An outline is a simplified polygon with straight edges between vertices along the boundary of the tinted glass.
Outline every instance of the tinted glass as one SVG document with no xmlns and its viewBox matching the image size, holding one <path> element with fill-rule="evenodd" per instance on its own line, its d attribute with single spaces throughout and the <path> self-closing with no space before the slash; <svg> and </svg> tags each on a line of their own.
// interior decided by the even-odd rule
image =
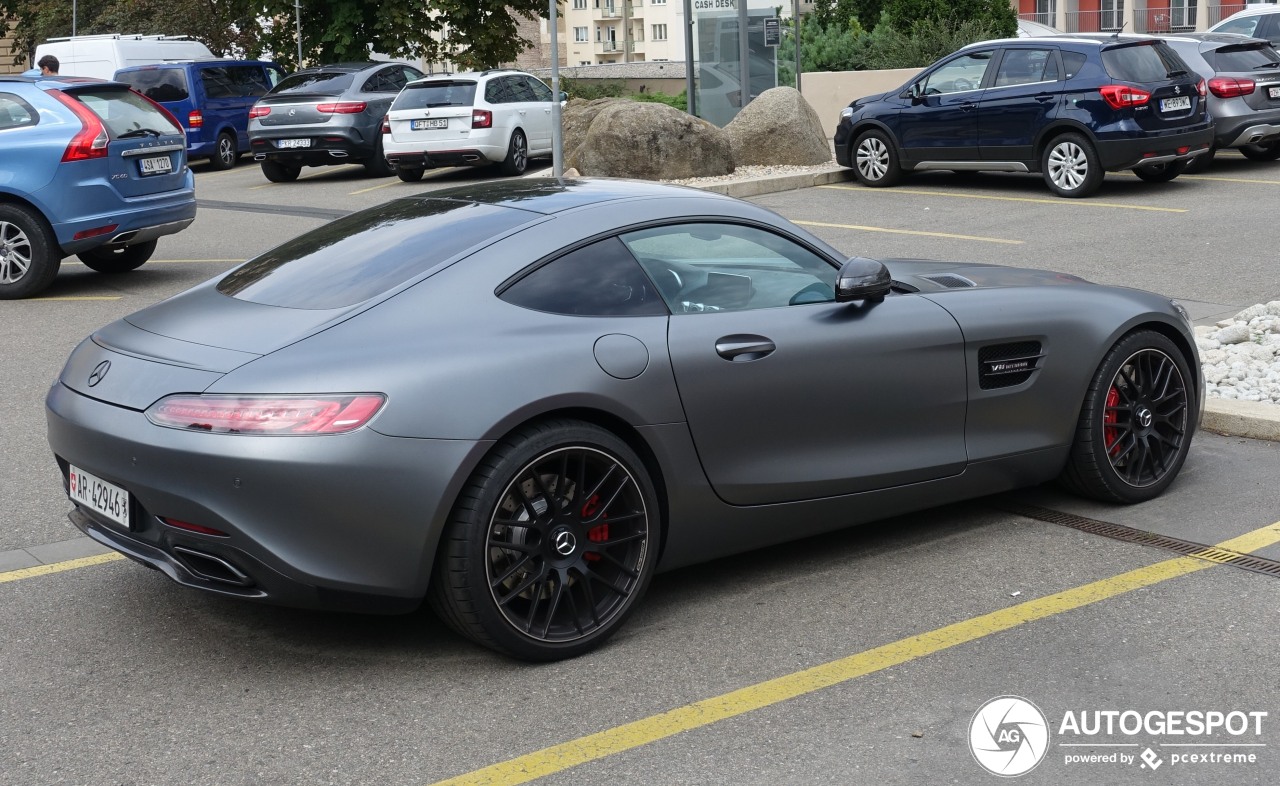
<svg viewBox="0 0 1280 786">
<path fill-rule="evenodd" d="M 38 115 L 34 108 L 17 96 L 9 93 L 0 93 L 0 130 L 15 128 L 34 125 L 38 122 Z"/>
<path fill-rule="evenodd" d="M 103 122 L 112 138 L 118 138 L 123 134 L 141 129 L 149 129 L 165 134 L 183 134 L 182 130 L 154 105 L 138 95 L 124 88 L 116 87 L 95 87 L 66 92 L 93 111 Z"/>
<path fill-rule="evenodd" d="M 1086 55 L 1076 52 L 1062 51 L 1061 56 L 1065 79 L 1070 79 L 1076 76 L 1084 65 L 1087 59 Z"/>
<path fill-rule="evenodd" d="M 524 211 L 465 202 L 426 199 L 396 202 L 348 216 L 292 240 L 244 264 L 223 278 L 216 288 L 224 294 L 252 302 L 301 309 L 333 309 L 358 303 L 387 291 L 466 250 L 537 218 Z"/>
<path fill-rule="evenodd" d="M 994 85 L 996 87 L 1040 82 L 1049 79 L 1056 79 L 1056 62 L 1051 49 L 1012 49 L 1006 51 L 999 67 Z M 1052 76 L 1045 77 L 1052 63 Z"/>
<path fill-rule="evenodd" d="M 976 89 L 981 83 L 992 56 L 992 51 L 974 53 L 957 58 L 940 67 L 926 78 L 924 85 L 924 94 L 931 95 L 961 92 Z"/>
<path fill-rule="evenodd" d="M 1214 28 L 1213 32 L 1231 33 L 1253 36 L 1262 18 L 1261 14 L 1250 16 L 1228 21 Z"/>
<path fill-rule="evenodd" d="M 406 85 L 404 70 L 399 66 L 381 69 L 369 78 L 362 87 L 363 92 L 398 92 Z"/>
<path fill-rule="evenodd" d="M 553 100 L 553 95 L 551 89 L 543 82 L 533 77 L 524 77 L 534 93 L 534 100 L 542 102 L 549 102 Z"/>
<path fill-rule="evenodd" d="M 319 93 L 329 95 L 338 95 L 350 87 L 354 80 L 353 74 L 349 73 L 320 71 L 316 72 L 295 74 L 284 79 L 271 91 L 272 96 L 284 93 Z"/>
<path fill-rule="evenodd" d="M 511 103 L 515 100 L 510 88 L 509 82 L 506 78 L 491 79 L 485 86 L 485 101 L 491 104 Z"/>
<path fill-rule="evenodd" d="M 258 66 L 221 66 L 202 68 L 200 72 L 206 95 L 210 98 L 233 98 L 256 97 L 263 95 L 270 89 L 264 70 Z"/>
<path fill-rule="evenodd" d="M 532 102 L 537 100 L 533 91 L 523 76 L 515 76 L 506 78 L 509 83 L 515 101 L 520 102 Z"/>
<path fill-rule="evenodd" d="M 625 246 L 616 238 L 610 238 L 566 254 L 534 270 L 501 293 L 500 297 L 510 303 L 535 310 L 567 315 L 608 316 L 666 315 L 667 310 L 660 295 Z"/>
<path fill-rule="evenodd" d="M 1204 54 L 1216 71 L 1230 72 L 1235 71 L 1248 71 L 1280 66 L 1280 54 L 1271 46 L 1260 43 L 1245 45 L 1224 47 Z"/>
<path fill-rule="evenodd" d="M 189 88 L 184 68 L 161 68 L 128 72 L 117 75 L 116 81 L 124 82 L 139 92 L 157 102 L 179 101 L 189 98 Z"/>
<path fill-rule="evenodd" d="M 477 84 L 473 81 L 458 81 L 443 80 L 410 84 L 397 96 L 392 105 L 391 109 L 413 109 L 448 106 L 472 106 Z"/>
<path fill-rule="evenodd" d="M 1142 44 L 1104 49 L 1101 53 L 1102 62 L 1108 73 L 1115 79 L 1132 82 L 1154 82 L 1167 80 L 1170 73 L 1178 71 L 1189 71 L 1188 67 L 1174 51 L 1161 41 L 1151 44 Z"/>
</svg>

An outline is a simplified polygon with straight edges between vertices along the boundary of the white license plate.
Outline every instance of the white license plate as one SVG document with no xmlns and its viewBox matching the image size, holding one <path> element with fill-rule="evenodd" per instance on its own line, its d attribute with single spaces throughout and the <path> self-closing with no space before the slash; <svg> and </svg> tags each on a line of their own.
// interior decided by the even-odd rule
<svg viewBox="0 0 1280 786">
<path fill-rule="evenodd" d="M 439 119 L 423 119 L 410 121 L 410 130 L 445 129 L 448 127 L 448 118 L 441 118 Z"/>
<path fill-rule="evenodd" d="M 1268 97 L 1271 99 L 1275 99 L 1280 98 L 1280 87 L 1268 87 Z"/>
<path fill-rule="evenodd" d="M 74 466 L 69 467 L 69 496 L 73 501 L 86 507 L 127 528 L 129 527 L 130 515 L 129 494 L 123 489 L 101 479 Z"/>
<path fill-rule="evenodd" d="M 172 172 L 172 164 L 171 159 L 167 156 L 140 158 L 140 171 L 142 175 L 151 175 Z"/>
<path fill-rule="evenodd" d="M 1183 110 L 1187 110 L 1191 108 L 1191 99 L 1187 96 L 1171 98 L 1161 100 L 1160 105 L 1161 112 L 1166 112 Z"/>
<path fill-rule="evenodd" d="M 281 149 L 290 148 L 310 148 L 312 139 L 306 138 L 304 139 L 282 139 L 276 141 L 276 146 Z"/>
</svg>

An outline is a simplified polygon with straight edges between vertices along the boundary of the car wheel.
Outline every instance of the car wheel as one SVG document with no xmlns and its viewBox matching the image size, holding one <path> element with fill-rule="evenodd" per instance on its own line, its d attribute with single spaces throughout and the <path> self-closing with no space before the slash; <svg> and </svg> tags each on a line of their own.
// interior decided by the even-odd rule
<svg viewBox="0 0 1280 786">
<path fill-rule="evenodd" d="M 224 131 L 218 135 L 216 142 L 216 153 L 210 160 L 213 170 L 225 170 L 233 168 L 237 163 L 239 154 L 235 138 L 231 133 Z"/>
<path fill-rule="evenodd" d="M 1207 171 L 1212 164 L 1216 153 L 1216 147 L 1211 146 L 1207 152 L 1193 158 L 1189 160 L 1183 170 L 1183 174 L 1198 174 Z"/>
<path fill-rule="evenodd" d="M 373 157 L 364 162 L 366 174 L 373 177 L 387 177 L 394 173 L 394 169 L 385 159 L 381 135 L 379 134 L 375 147 Z"/>
<path fill-rule="evenodd" d="M 269 181 L 279 183 L 296 181 L 300 174 L 301 168 L 297 166 L 293 166 L 285 165 L 273 160 L 267 159 L 261 162 L 261 168 L 264 175 Z"/>
<path fill-rule="evenodd" d="M 479 467 L 459 497 L 437 555 L 430 600 L 437 613 L 455 630 L 483 645 L 523 660 L 545 661 L 573 657 L 593 649 L 618 630 L 648 587 L 659 553 L 661 534 L 656 494 L 646 470 L 634 451 L 613 433 L 582 421 L 554 420 L 522 428 L 499 443 Z"/>
<path fill-rule="evenodd" d="M 0 204 L 0 299 L 18 299 L 31 296 L 48 287 L 56 276 L 61 263 L 58 246 L 51 230 L 41 215 L 24 206 L 15 204 Z"/>
<path fill-rule="evenodd" d="M 1066 487 L 1082 495 L 1109 502 L 1134 503 L 1152 499 L 1164 491 L 1176 477 L 1188 453 L 1194 421 L 1195 379 L 1182 354 L 1170 339 L 1156 332 L 1143 330 L 1128 335 L 1109 351 L 1094 376 L 1084 399 L 1068 464 L 1060 480 Z"/>
<path fill-rule="evenodd" d="M 1272 143 L 1244 145 L 1239 148 L 1240 152 L 1247 158 L 1254 161 L 1272 161 L 1280 159 L 1280 142 L 1270 142 Z"/>
<path fill-rule="evenodd" d="M 521 175 L 526 171 L 528 162 L 527 142 L 524 133 L 518 129 L 512 132 L 507 155 L 500 165 L 502 174 L 509 176 L 516 176 Z"/>
<path fill-rule="evenodd" d="M 1162 183 L 1171 181 L 1186 171 L 1187 161 L 1176 161 L 1165 163 L 1136 167 L 1133 172 L 1142 180 L 1152 183 Z"/>
<path fill-rule="evenodd" d="M 1072 198 L 1085 197 L 1095 192 L 1101 184 L 1103 173 L 1097 156 L 1088 140 L 1079 134 L 1069 133 L 1055 138 L 1043 151 L 1041 159 L 1041 168 L 1046 184 L 1058 196 Z"/>
<path fill-rule="evenodd" d="M 78 259 L 89 268 L 99 273 L 116 274 L 132 271 L 147 262 L 153 254 L 157 246 L 156 239 L 147 242 L 121 247 L 101 247 L 77 254 Z"/>
<path fill-rule="evenodd" d="M 855 141 L 853 155 L 855 176 L 862 185 L 870 187 L 879 187 L 892 185 L 900 179 L 901 172 L 891 140 L 881 131 L 873 129 L 862 133 Z"/>
<path fill-rule="evenodd" d="M 416 182 L 421 181 L 424 175 L 424 168 L 412 168 L 398 167 L 397 172 L 398 178 L 405 182 Z"/>
</svg>

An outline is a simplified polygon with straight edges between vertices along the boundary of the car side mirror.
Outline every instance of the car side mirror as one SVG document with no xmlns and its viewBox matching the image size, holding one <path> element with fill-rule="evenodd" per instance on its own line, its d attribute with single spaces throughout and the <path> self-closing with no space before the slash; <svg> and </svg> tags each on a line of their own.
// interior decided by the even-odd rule
<svg viewBox="0 0 1280 786">
<path fill-rule="evenodd" d="M 848 302 L 860 300 L 874 303 L 883 301 L 892 287 L 892 279 L 884 264 L 876 260 L 860 257 L 853 257 L 842 265 L 836 277 L 835 296 L 836 302 Z"/>
<path fill-rule="evenodd" d="M 568 93 L 564 91 L 560 91 L 559 96 L 559 101 L 562 103 L 566 102 L 569 98 Z"/>
<path fill-rule="evenodd" d="M 903 94 L 901 97 L 910 99 L 914 102 L 920 101 L 924 95 L 922 83 L 916 82 L 911 85 Z"/>
</svg>

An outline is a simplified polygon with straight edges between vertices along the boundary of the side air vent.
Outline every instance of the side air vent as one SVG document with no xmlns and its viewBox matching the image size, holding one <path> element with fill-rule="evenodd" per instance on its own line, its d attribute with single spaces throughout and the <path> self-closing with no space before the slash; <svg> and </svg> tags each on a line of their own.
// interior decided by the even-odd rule
<svg viewBox="0 0 1280 786">
<path fill-rule="evenodd" d="M 969 288 L 977 286 L 975 282 L 962 276 L 951 274 L 939 274 L 935 275 L 921 276 L 921 278 L 931 281 L 947 288 Z"/>
<path fill-rule="evenodd" d="M 996 389 L 1014 386 L 1026 382 L 1040 366 L 1043 356 L 1041 342 L 1026 341 L 982 347 L 979 351 L 979 381 L 981 389 Z"/>
</svg>

